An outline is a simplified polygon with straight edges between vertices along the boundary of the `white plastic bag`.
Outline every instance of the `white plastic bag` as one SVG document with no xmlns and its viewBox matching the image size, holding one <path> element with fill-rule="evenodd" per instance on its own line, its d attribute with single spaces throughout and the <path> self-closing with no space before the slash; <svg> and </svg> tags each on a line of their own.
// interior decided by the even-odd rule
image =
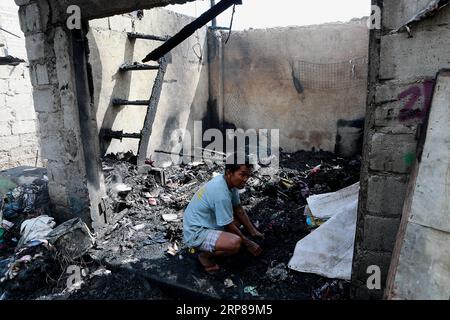
<svg viewBox="0 0 450 320">
<path fill-rule="evenodd" d="M 315 199 L 311 203 L 313 204 L 310 208 L 313 215 L 322 218 L 332 217 L 317 229 L 297 243 L 293 256 L 290 261 L 288 266 L 292 269 L 301 272 L 318 274 L 329 278 L 336 279 L 350 280 L 351 276 L 354 244 L 356 229 L 358 196 L 359 192 L 359 183 L 331 194 L 322 195 L 323 202 Z"/>
</svg>

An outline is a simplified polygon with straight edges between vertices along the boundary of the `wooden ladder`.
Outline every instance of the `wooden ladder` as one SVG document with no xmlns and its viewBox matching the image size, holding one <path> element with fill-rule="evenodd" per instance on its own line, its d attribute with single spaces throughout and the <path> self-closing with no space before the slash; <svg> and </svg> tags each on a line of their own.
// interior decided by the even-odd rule
<svg viewBox="0 0 450 320">
<path fill-rule="evenodd" d="M 145 163 L 148 146 L 152 132 L 153 125 L 155 118 L 162 90 L 163 82 L 167 67 L 169 57 L 167 55 L 158 60 L 158 65 L 152 65 L 135 62 L 131 64 L 129 63 L 124 63 L 119 69 L 120 72 L 128 72 L 152 70 L 158 70 L 152 89 L 151 95 L 149 100 L 137 100 L 133 101 L 113 98 L 112 102 L 113 106 L 135 105 L 136 106 L 147 106 L 147 110 L 144 122 L 143 129 L 138 133 L 125 133 L 122 131 L 104 130 L 103 138 L 108 139 L 119 139 L 128 138 L 139 139 L 139 142 L 137 158 L 137 164 L 142 165 Z M 138 39 L 158 41 L 167 41 L 170 37 L 165 37 L 141 34 L 142 33 L 129 32 L 128 37 L 129 41 Z"/>
</svg>

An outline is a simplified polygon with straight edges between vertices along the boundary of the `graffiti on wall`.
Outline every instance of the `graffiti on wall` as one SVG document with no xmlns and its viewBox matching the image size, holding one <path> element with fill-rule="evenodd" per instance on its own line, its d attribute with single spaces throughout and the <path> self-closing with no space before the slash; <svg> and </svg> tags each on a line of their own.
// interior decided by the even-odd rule
<svg viewBox="0 0 450 320">
<path fill-rule="evenodd" d="M 421 85 L 415 85 L 409 88 L 398 95 L 398 100 L 406 100 L 404 107 L 399 111 L 398 119 L 400 122 L 404 122 L 412 120 L 416 120 L 423 121 L 426 117 L 431 104 L 432 94 L 434 86 L 434 80 L 431 79 L 423 81 L 425 82 Z"/>
</svg>

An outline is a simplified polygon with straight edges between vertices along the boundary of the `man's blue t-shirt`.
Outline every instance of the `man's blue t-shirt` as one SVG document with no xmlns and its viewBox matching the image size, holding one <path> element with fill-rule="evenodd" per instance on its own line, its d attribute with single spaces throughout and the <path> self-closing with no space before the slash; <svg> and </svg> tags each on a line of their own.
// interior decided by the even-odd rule
<svg viewBox="0 0 450 320">
<path fill-rule="evenodd" d="M 233 208 L 240 204 L 239 194 L 236 188 L 229 189 L 223 174 L 215 177 L 198 190 L 191 200 L 184 213 L 183 224 L 184 241 L 187 246 L 192 247 L 198 247 L 202 244 L 206 237 L 208 230 L 223 230 L 225 226 L 233 222 Z"/>
</svg>

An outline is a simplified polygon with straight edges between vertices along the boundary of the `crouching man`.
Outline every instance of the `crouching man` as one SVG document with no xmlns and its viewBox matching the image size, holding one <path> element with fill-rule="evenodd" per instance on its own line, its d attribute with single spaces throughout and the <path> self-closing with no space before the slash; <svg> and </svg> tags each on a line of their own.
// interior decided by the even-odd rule
<svg viewBox="0 0 450 320">
<path fill-rule="evenodd" d="M 215 177 L 198 190 L 190 202 L 184 213 L 183 230 L 185 243 L 188 247 L 195 248 L 200 251 L 199 260 L 206 272 L 218 271 L 221 267 L 215 262 L 214 257 L 228 256 L 237 254 L 242 247 L 246 248 L 252 255 L 257 256 L 261 254 L 262 250 L 260 246 L 246 237 L 239 228 L 243 225 L 251 236 L 259 238 L 264 237 L 254 226 L 240 204 L 238 189 L 243 189 L 251 173 L 252 167 L 247 157 L 235 153 L 227 158 L 224 174 Z M 239 161 L 242 156 L 244 161 Z"/>
</svg>

